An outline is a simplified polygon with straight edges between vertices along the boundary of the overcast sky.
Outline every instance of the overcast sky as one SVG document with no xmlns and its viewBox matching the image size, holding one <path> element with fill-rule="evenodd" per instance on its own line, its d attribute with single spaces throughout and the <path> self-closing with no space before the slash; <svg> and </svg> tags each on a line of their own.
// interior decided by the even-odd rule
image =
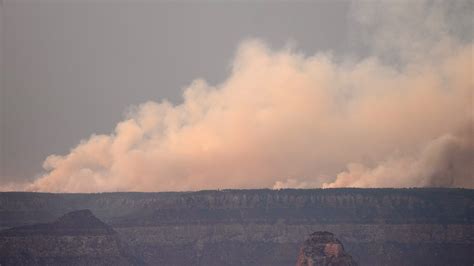
<svg viewBox="0 0 474 266">
<path fill-rule="evenodd" d="M 2 131 L 1 174 L 4 179 L 31 179 L 42 170 L 42 162 L 49 154 L 65 154 L 72 146 L 93 133 L 110 133 L 128 106 L 150 100 L 160 101 L 163 97 L 177 103 L 181 101 L 182 88 L 188 85 L 194 78 L 203 78 L 212 83 L 222 81 L 229 72 L 230 63 L 240 42 L 247 38 L 256 37 L 263 39 L 276 48 L 281 48 L 289 44 L 309 54 L 319 50 L 346 51 L 351 45 L 348 41 L 350 26 L 348 22 L 348 3 L 337 1 L 315 1 L 311 3 L 275 3 L 271 4 L 239 3 L 177 3 L 150 1 L 141 3 L 120 1 L 25 1 L 5 0 L 2 11 L 3 82 L 1 100 L 2 114 L 1 127 Z"/>
<path fill-rule="evenodd" d="M 472 136 L 472 71 L 473 7 L 473 1 L 315 1 L 299 2 L 205 1 L 3 0 L 0 9 L 1 92 L 0 99 L 0 185 L 38 180 L 30 189 L 52 191 L 171 190 L 229 187 L 307 187 L 334 186 L 453 186 L 474 187 L 473 177 L 474 147 Z M 270 105 L 276 109 L 256 128 L 242 129 L 252 124 L 254 113 L 266 112 Z M 147 101 L 153 103 L 138 108 L 126 121 L 123 117 L 131 108 Z M 266 141 L 276 151 L 262 154 L 264 149 L 253 149 Z M 223 144 L 214 151 L 205 145 L 208 140 Z M 275 62 L 262 71 L 257 67 L 267 61 Z M 268 162 L 284 167 L 269 172 Z M 302 104 L 292 106 L 294 100 L 307 101 L 309 110 Z M 227 124 L 234 135 L 219 129 Z M 217 168 L 206 164 L 223 160 Z M 43 170 L 43 162 L 51 154 L 63 155 L 50 157 Z M 149 129 L 143 121 L 156 121 Z M 196 79 L 206 80 L 207 84 L 193 83 Z M 181 95 L 186 88 L 188 97 L 185 101 Z M 160 104 L 166 98 L 172 105 Z M 102 134 L 98 143 L 93 135 Z M 253 86 L 260 83 L 260 87 L 254 93 Z M 339 144 L 351 151 L 342 152 Z M 406 168 L 412 169 L 412 173 L 404 174 Z M 246 92 L 249 96 L 236 101 Z M 295 136 L 287 127 L 294 127 Z M 237 145 L 233 137 L 243 142 Z M 229 175 L 229 182 L 221 177 Z"/>
</svg>

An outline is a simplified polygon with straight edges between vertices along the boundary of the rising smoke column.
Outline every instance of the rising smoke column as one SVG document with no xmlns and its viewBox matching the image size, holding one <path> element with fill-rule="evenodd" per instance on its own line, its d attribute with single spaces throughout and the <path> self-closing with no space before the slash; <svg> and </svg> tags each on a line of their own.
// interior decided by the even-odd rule
<svg viewBox="0 0 474 266">
<path fill-rule="evenodd" d="M 382 186 L 469 185 L 467 181 L 433 183 L 430 178 L 444 179 L 435 172 L 442 162 L 445 150 L 452 154 L 446 159 L 458 161 L 456 155 L 472 162 L 472 141 L 468 132 L 463 139 L 455 133 L 471 123 L 470 96 L 473 88 L 470 73 L 472 46 L 461 47 L 448 57 L 439 59 L 438 64 L 421 64 L 401 70 L 396 70 L 370 58 L 353 65 L 337 64 L 324 54 L 306 57 L 291 51 L 271 51 L 258 41 L 250 41 L 242 45 L 235 59 L 232 74 L 224 83 L 213 87 L 200 80 L 195 81 L 184 91 L 184 103 L 175 106 L 165 101 L 160 103 L 149 102 L 137 107 L 116 128 L 111 135 L 95 135 L 81 143 L 65 156 L 49 156 L 44 165 L 47 173 L 31 185 L 30 189 L 44 191 L 186 190 L 226 188 L 285 187 L 286 180 L 296 180 L 292 186 L 298 187 L 341 186 Z M 352 162 L 363 162 L 375 165 L 373 169 L 353 163 L 349 170 L 337 175 L 337 180 L 331 184 L 331 176 L 335 176 L 346 164 Z M 472 172 L 457 168 L 452 171 L 467 173 L 453 178 L 472 179 Z M 468 163 L 459 163 L 460 167 L 472 165 Z M 399 153 L 401 158 L 390 159 Z M 455 146 L 451 150 L 443 145 Z"/>
<path fill-rule="evenodd" d="M 25 189 L 37 191 L 93 192 L 98 191 L 157 191 L 229 188 L 294 187 L 403 187 L 422 186 L 473 187 L 473 81 L 472 76 L 473 50 L 472 37 L 462 41 L 452 34 L 446 21 L 444 3 L 418 2 L 416 4 L 384 6 L 374 13 L 373 6 L 355 6 L 353 13 L 372 38 L 373 55 L 354 61 L 335 59 L 329 54 L 323 52 L 310 56 L 289 49 L 271 50 L 261 40 L 249 40 L 242 43 L 235 56 L 230 76 L 221 84 L 211 85 L 200 79 L 193 81 L 183 93 L 183 103 L 176 105 L 166 102 L 148 102 L 133 108 L 111 134 L 90 136 L 65 155 L 51 155 L 44 162 L 45 173 Z"/>
</svg>

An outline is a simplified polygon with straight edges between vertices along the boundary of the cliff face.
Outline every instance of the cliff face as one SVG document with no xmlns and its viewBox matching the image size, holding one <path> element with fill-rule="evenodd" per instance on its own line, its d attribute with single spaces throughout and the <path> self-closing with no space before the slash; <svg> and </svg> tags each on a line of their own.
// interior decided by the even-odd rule
<svg viewBox="0 0 474 266">
<path fill-rule="evenodd" d="M 53 222 L 18 227 L 0 231 L 0 265 L 110 265 L 114 264 L 119 265 L 126 265 L 137 264 L 138 262 L 131 254 L 119 238 L 117 233 L 110 227 L 98 219 L 88 210 L 82 210 L 66 214 Z"/>
<path fill-rule="evenodd" d="M 357 266 L 357 264 L 350 255 L 345 252 L 343 245 L 332 233 L 324 231 L 319 231 L 311 234 L 307 240 L 304 243 L 298 256 L 296 266 Z"/>
<path fill-rule="evenodd" d="M 103 221 L 112 226 L 145 263 L 153 265 L 293 265 L 301 245 L 301 240 L 314 231 L 329 231 L 338 236 L 344 247 L 360 265 L 473 265 L 474 233 L 474 190 L 453 189 L 315 189 L 311 190 L 236 190 L 169 193 L 114 193 L 80 194 L 14 193 L 0 193 L 0 226 L 9 227 L 51 221 L 65 213 L 75 209 L 90 209 Z"/>
<path fill-rule="evenodd" d="M 283 219 L 286 224 L 333 224 L 337 223 L 366 224 L 429 224 L 472 224 L 474 220 L 474 190 L 462 189 L 334 189 L 290 190 L 238 190 L 156 193 L 110 193 L 88 194 L 9 193 L 0 193 L 0 227 L 8 227 L 50 221 L 69 211 L 88 208 L 101 219 L 112 226 L 142 226 L 174 224 L 211 223 L 272 223 Z"/>
</svg>

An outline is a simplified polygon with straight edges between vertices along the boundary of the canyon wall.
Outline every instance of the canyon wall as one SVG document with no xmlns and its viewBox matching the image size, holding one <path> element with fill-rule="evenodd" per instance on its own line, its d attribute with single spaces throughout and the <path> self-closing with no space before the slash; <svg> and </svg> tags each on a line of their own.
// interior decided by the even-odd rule
<svg viewBox="0 0 474 266">
<path fill-rule="evenodd" d="M 53 194 L 43 193 L 0 193 L 0 226 L 4 228 L 51 221 L 70 210 L 89 209 L 103 221 L 112 226 L 120 236 L 146 264 L 179 265 L 294 265 L 301 244 L 309 234 L 315 231 L 328 231 L 334 233 L 344 244 L 345 249 L 361 265 L 472 265 L 474 261 L 474 190 L 462 189 L 332 189 L 290 190 L 231 190 L 188 192 L 146 193 Z"/>
<path fill-rule="evenodd" d="M 128 247 L 120 238 L 117 232 L 94 216 L 90 210 L 79 210 L 65 214 L 55 221 L 48 223 L 41 223 L 30 225 L 11 228 L 0 231 L 0 265 L 120 265 L 140 265 L 143 263 L 134 256 L 132 251 Z"/>
</svg>

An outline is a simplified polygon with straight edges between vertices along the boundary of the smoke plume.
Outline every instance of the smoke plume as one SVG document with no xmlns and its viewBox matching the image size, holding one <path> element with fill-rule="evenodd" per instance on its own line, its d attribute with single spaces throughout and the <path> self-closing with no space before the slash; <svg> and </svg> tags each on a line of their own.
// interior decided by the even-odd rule
<svg viewBox="0 0 474 266">
<path fill-rule="evenodd" d="M 166 101 L 156 102 L 151 101 L 135 107 L 116 127 L 113 133 L 106 135 L 94 135 L 80 143 L 65 155 L 51 155 L 44 162 L 45 173 L 26 189 L 36 191 L 94 192 L 99 191 L 166 191 L 228 188 L 343 187 L 408 187 L 431 186 L 474 188 L 473 101 L 474 86 L 472 77 L 473 49 L 472 38 L 460 41 L 443 22 L 445 15 L 436 4 L 430 4 L 427 10 L 409 5 L 411 12 L 423 12 L 415 14 L 400 12 L 400 7 L 386 8 L 389 16 L 377 16 L 376 22 L 365 7 L 356 7 L 356 17 L 364 23 L 376 23 L 367 33 L 374 38 L 373 55 L 356 61 L 333 58 L 328 52 L 308 56 L 290 49 L 276 50 L 269 49 L 264 42 L 256 39 L 243 42 L 236 53 L 229 77 L 221 84 L 211 85 L 200 79 L 194 81 L 184 90 L 182 103 L 175 105 Z M 402 40 L 396 38 L 388 32 L 394 25 L 393 21 L 384 21 L 386 17 L 392 19 L 399 13 L 404 14 L 402 21 L 410 31 L 396 32 Z M 426 30 L 426 35 L 416 36 L 413 28 L 416 23 L 421 23 L 420 30 Z"/>
</svg>

